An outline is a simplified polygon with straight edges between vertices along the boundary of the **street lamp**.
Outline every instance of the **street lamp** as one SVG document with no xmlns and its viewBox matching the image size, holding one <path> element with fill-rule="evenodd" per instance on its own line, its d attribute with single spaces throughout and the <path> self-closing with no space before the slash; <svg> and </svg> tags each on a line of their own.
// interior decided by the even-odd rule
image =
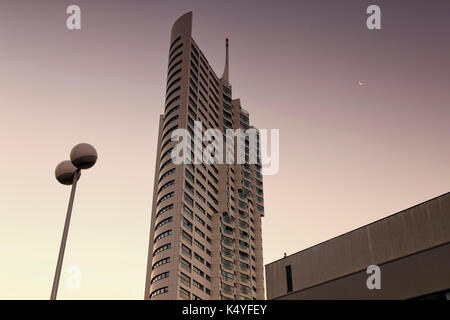
<svg viewBox="0 0 450 320">
<path fill-rule="evenodd" d="M 58 257 L 57 265 L 55 273 L 50 300 L 56 300 L 57 293 L 59 284 L 63 260 L 72 210 L 75 194 L 77 183 L 81 175 L 81 170 L 90 168 L 97 162 L 97 153 L 94 147 L 86 143 L 81 143 L 72 148 L 70 155 L 70 161 L 68 160 L 62 162 L 56 167 L 55 172 L 56 179 L 62 184 L 67 185 L 72 185 L 72 187 L 65 221 L 63 234 Z"/>
</svg>

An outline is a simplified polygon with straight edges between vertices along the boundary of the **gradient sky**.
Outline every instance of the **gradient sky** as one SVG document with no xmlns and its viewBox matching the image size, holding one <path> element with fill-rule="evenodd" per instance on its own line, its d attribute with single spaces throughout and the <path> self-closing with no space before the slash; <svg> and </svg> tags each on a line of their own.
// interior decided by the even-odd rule
<svg viewBox="0 0 450 320">
<path fill-rule="evenodd" d="M 49 299 L 70 189 L 57 183 L 53 170 L 59 162 L 68 158 L 71 147 L 80 142 L 89 142 L 97 148 L 100 159 L 95 167 L 83 173 L 76 196 L 59 294 L 60 299 L 143 299 L 159 114 L 163 112 L 170 28 L 178 17 L 191 9 L 194 14 L 193 36 L 218 75 L 222 74 L 224 62 L 224 38 L 230 37 L 230 77 L 234 98 L 240 98 L 256 128 L 280 128 L 280 174 L 264 177 L 265 215 L 263 219 L 264 262 L 268 263 L 300 250 L 449 191 L 450 179 L 450 40 L 450 1 L 373 1 L 357 0 L 335 1 L 242 1 L 124 1 L 0 0 L 0 299 Z M 382 31 L 368 31 L 365 10 L 369 4 L 379 4 L 382 12 Z M 66 30 L 66 6 L 79 4 L 82 11 L 82 31 Z M 67 269 L 71 264 L 81 267 L 81 290 L 66 289 Z"/>
</svg>

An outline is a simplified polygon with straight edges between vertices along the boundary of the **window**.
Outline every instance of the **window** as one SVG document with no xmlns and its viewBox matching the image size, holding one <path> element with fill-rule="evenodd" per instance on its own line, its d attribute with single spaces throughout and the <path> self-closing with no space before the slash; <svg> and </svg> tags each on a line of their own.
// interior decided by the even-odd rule
<svg viewBox="0 0 450 320">
<path fill-rule="evenodd" d="M 196 94 L 195 93 L 192 88 L 189 88 L 189 91 L 191 95 L 194 99 L 194 100 L 198 100 L 198 98 Z"/>
<path fill-rule="evenodd" d="M 177 58 L 181 56 L 183 52 L 181 50 L 180 52 L 173 56 L 169 61 L 168 66 L 172 66 L 171 65 Z"/>
<path fill-rule="evenodd" d="M 218 213 L 217 209 L 212 205 L 208 202 L 207 203 L 208 207 L 215 213 Z M 211 217 L 208 213 L 208 218 L 211 219 Z"/>
<path fill-rule="evenodd" d="M 244 282 L 249 283 L 250 281 L 250 276 L 246 274 L 242 273 L 240 273 L 240 278 L 241 282 Z"/>
<path fill-rule="evenodd" d="M 155 255 L 166 250 L 170 249 L 171 247 L 171 243 L 170 243 L 163 245 L 156 249 L 153 253 L 153 255 Z"/>
<path fill-rule="evenodd" d="M 172 127 L 165 133 L 164 134 L 162 138 L 163 141 L 169 134 L 172 134 L 170 133 L 178 128 L 178 125 L 176 125 Z"/>
<path fill-rule="evenodd" d="M 172 204 L 165 206 L 164 208 L 160 209 L 156 215 L 156 219 L 158 217 L 165 212 L 169 210 L 173 209 L 174 205 Z"/>
<path fill-rule="evenodd" d="M 234 287 L 224 283 L 221 283 L 221 287 L 224 293 L 232 295 L 234 294 Z"/>
<path fill-rule="evenodd" d="M 198 82 L 198 78 L 195 73 L 194 73 L 192 69 L 191 68 L 190 73 L 191 77 L 196 81 L 194 82 Z"/>
<path fill-rule="evenodd" d="M 172 74 L 169 78 L 168 76 L 167 85 L 177 74 L 181 73 L 182 69 L 181 68 L 179 69 L 172 73 Z"/>
<path fill-rule="evenodd" d="M 234 254 L 234 250 L 226 248 L 227 247 L 221 246 L 221 250 L 225 257 L 233 258 Z"/>
<path fill-rule="evenodd" d="M 175 173 L 176 169 L 177 168 L 172 168 L 174 169 L 171 169 L 165 173 L 160 177 L 159 182 L 163 181 L 161 180 L 172 174 Z M 160 190 L 161 192 L 161 189 Z"/>
<path fill-rule="evenodd" d="M 153 263 L 152 270 L 160 266 L 170 262 L 170 257 L 169 257 L 162 259 L 158 261 L 154 264 Z"/>
<path fill-rule="evenodd" d="M 248 233 L 241 230 L 239 230 L 239 236 L 244 239 L 245 239 L 245 240 L 249 238 L 249 234 Z"/>
<path fill-rule="evenodd" d="M 239 200 L 238 203 L 239 207 L 243 209 L 247 209 L 248 207 L 249 206 L 245 203 Z"/>
<path fill-rule="evenodd" d="M 234 241 L 233 239 L 226 236 L 222 235 L 222 242 L 227 245 L 229 246 L 233 246 L 234 245 Z"/>
<path fill-rule="evenodd" d="M 245 261 L 248 261 L 249 259 L 249 255 L 246 253 L 242 251 L 239 251 L 240 260 L 241 259 Z"/>
<path fill-rule="evenodd" d="M 169 193 L 164 196 L 159 200 L 158 199 L 157 205 L 158 205 L 162 202 L 174 196 L 174 192 L 171 192 Z"/>
<path fill-rule="evenodd" d="M 180 274 L 180 279 L 181 283 L 182 283 L 187 286 L 190 287 L 191 285 L 191 278 L 182 272 Z"/>
<path fill-rule="evenodd" d="M 223 90 L 226 94 L 231 95 L 231 92 L 227 87 L 223 86 Z"/>
<path fill-rule="evenodd" d="M 160 168 L 160 171 L 168 165 L 172 163 L 172 159 L 170 159 L 165 162 L 163 164 Z"/>
<path fill-rule="evenodd" d="M 194 239 L 194 245 L 195 245 L 203 251 L 204 251 L 205 247 L 198 241 Z"/>
<path fill-rule="evenodd" d="M 198 268 L 194 266 L 193 267 L 193 271 L 198 274 L 202 277 L 204 277 L 204 272 L 202 271 Z"/>
<path fill-rule="evenodd" d="M 153 283 L 159 280 L 169 277 L 169 272 L 166 272 L 162 273 L 152 278 L 151 283 Z"/>
<path fill-rule="evenodd" d="M 223 105 L 224 108 L 229 111 L 232 112 L 232 107 L 224 102 Z"/>
<path fill-rule="evenodd" d="M 167 92 L 176 84 L 181 81 L 181 77 L 179 77 L 177 78 L 171 82 L 169 86 L 167 88 L 166 92 Z M 166 119 L 167 117 L 167 113 L 165 117 Z"/>
<path fill-rule="evenodd" d="M 178 45 L 170 51 L 169 58 L 170 60 L 174 54 L 178 49 L 182 48 L 183 44 L 182 43 Z"/>
<path fill-rule="evenodd" d="M 180 116 L 176 115 L 174 116 L 166 122 L 163 128 L 164 131 L 168 126 L 170 124 L 178 119 L 179 117 Z"/>
<path fill-rule="evenodd" d="M 256 196 L 257 201 L 262 204 L 264 204 L 264 202 L 263 198 L 262 198 L 258 196 Z"/>
<path fill-rule="evenodd" d="M 169 51 L 171 51 L 171 50 L 175 44 L 179 41 L 180 41 L 181 37 L 182 36 L 180 36 L 176 38 L 171 45 Z"/>
<path fill-rule="evenodd" d="M 192 50 L 197 57 L 198 57 L 198 52 L 194 46 L 192 44 L 191 48 L 192 46 Z"/>
<path fill-rule="evenodd" d="M 194 182 L 194 177 L 192 173 L 191 173 L 187 170 L 185 170 L 186 174 L 186 176 L 193 184 Z"/>
<path fill-rule="evenodd" d="M 155 238 L 154 242 L 156 242 L 172 234 L 172 230 L 168 230 L 160 234 Z"/>
<path fill-rule="evenodd" d="M 209 192 L 211 191 L 207 191 L 208 196 L 212 199 L 210 200 L 214 200 L 212 201 L 217 205 L 218 204 L 218 200 Z"/>
<path fill-rule="evenodd" d="M 292 278 L 291 265 L 289 265 L 285 267 L 286 271 L 287 290 L 287 292 L 291 292 L 293 291 Z"/>
<path fill-rule="evenodd" d="M 249 224 L 241 220 L 239 220 L 239 227 L 244 229 L 248 229 L 249 228 Z"/>
<path fill-rule="evenodd" d="M 185 186 L 188 191 L 192 194 L 194 194 L 194 187 L 193 189 L 192 185 L 185 181 Z"/>
<path fill-rule="evenodd" d="M 229 270 L 233 270 L 234 268 L 234 263 L 230 261 L 223 258 L 221 258 L 222 263 L 223 267 Z"/>
<path fill-rule="evenodd" d="M 208 180 L 207 182 L 208 184 L 216 195 L 218 195 L 218 191 L 216 187 L 215 189 L 215 186 Z"/>
<path fill-rule="evenodd" d="M 159 193 L 165 189 L 166 189 L 172 185 L 173 185 L 175 184 L 175 180 L 170 180 L 170 181 L 166 183 L 160 188 L 159 187 L 158 193 Z"/>
<path fill-rule="evenodd" d="M 184 200 L 187 201 L 185 202 L 191 206 L 193 206 L 193 200 L 188 194 L 184 193 Z"/>
<path fill-rule="evenodd" d="M 170 115 L 174 112 L 178 110 L 180 106 L 178 105 L 175 106 L 166 113 L 164 119 L 167 119 L 169 115 Z M 181 79 L 180 77 L 179 79 Z"/>
<path fill-rule="evenodd" d="M 194 110 L 197 110 L 197 104 L 193 101 L 191 97 L 189 97 L 189 102 L 191 106 L 192 106 Z"/>
<path fill-rule="evenodd" d="M 193 279 L 193 283 L 192 283 L 195 288 L 196 286 L 199 290 L 203 291 L 204 287 L 203 285 L 198 282 L 194 280 Z"/>
<path fill-rule="evenodd" d="M 205 238 L 205 234 L 199 229 L 196 227 L 195 228 L 195 232 L 200 236 L 203 238 Z"/>
<path fill-rule="evenodd" d="M 202 190 L 205 191 L 206 191 L 206 188 L 202 183 L 201 184 L 197 178 L 197 185 L 199 185 Z"/>
<path fill-rule="evenodd" d="M 240 269 L 244 271 L 249 271 L 250 267 L 247 263 L 241 262 L 240 263 Z"/>
<path fill-rule="evenodd" d="M 182 246 L 181 250 L 183 254 L 190 258 L 192 257 L 192 253 L 191 248 L 190 250 L 187 246 L 186 247 L 183 243 Z"/>
<path fill-rule="evenodd" d="M 173 142 L 173 141 L 170 140 L 172 139 L 169 139 L 165 142 L 164 143 L 161 148 L 161 151 L 165 149 L 165 147 L 169 145 L 169 144 Z"/>
<path fill-rule="evenodd" d="M 164 225 L 173 221 L 173 218 L 171 217 L 169 217 L 163 220 L 155 226 L 155 230 L 159 229 L 160 228 Z"/>
<path fill-rule="evenodd" d="M 198 197 L 202 202 L 206 202 L 206 199 L 197 191 L 196 190 L 196 194 Z M 197 207 L 197 202 L 196 205 Z"/>
<path fill-rule="evenodd" d="M 168 72 L 168 74 L 170 74 L 172 70 L 173 71 L 177 66 L 181 65 L 182 61 L 183 60 L 180 60 L 171 67 L 170 68 Z"/>
<path fill-rule="evenodd" d="M 185 300 L 189 300 L 190 299 L 190 295 L 189 291 L 185 290 L 184 288 L 180 287 L 179 290 L 180 297 Z"/>
<path fill-rule="evenodd" d="M 200 222 L 204 227 L 206 224 L 203 219 L 202 219 L 196 214 L 195 213 L 195 217 L 194 217 L 196 221 Z"/>
<path fill-rule="evenodd" d="M 194 252 L 194 257 L 199 261 L 202 263 L 204 263 L 204 258 L 201 257 L 201 256 Z"/>
<path fill-rule="evenodd" d="M 182 258 L 181 259 L 181 267 L 185 270 L 189 272 L 191 272 L 191 264 L 186 260 Z"/>
<path fill-rule="evenodd" d="M 241 294 L 242 293 L 248 295 L 250 295 L 250 287 L 241 284 L 240 287 Z"/>
<path fill-rule="evenodd" d="M 192 236 L 190 236 L 187 232 L 183 231 L 182 234 L 183 239 L 187 241 L 188 243 L 192 245 Z"/>
<path fill-rule="evenodd" d="M 193 225 L 193 224 L 184 217 L 183 218 L 183 226 L 189 230 L 192 231 Z"/>
<path fill-rule="evenodd" d="M 198 74 L 198 59 L 193 55 L 191 55 L 191 59 L 192 63 L 191 64 L 191 68 L 196 72 L 194 73 Z"/>
<path fill-rule="evenodd" d="M 167 286 L 162 288 L 161 288 L 154 291 L 150 294 L 150 298 L 152 298 L 158 295 L 163 294 L 168 292 L 168 288 Z"/>
<path fill-rule="evenodd" d="M 223 270 L 221 270 L 221 275 L 223 278 L 223 280 L 230 282 L 234 282 L 234 274 Z"/>
<path fill-rule="evenodd" d="M 184 206 L 184 213 L 187 214 L 191 219 L 193 216 L 193 211 L 190 209 L 185 205 Z"/>
</svg>

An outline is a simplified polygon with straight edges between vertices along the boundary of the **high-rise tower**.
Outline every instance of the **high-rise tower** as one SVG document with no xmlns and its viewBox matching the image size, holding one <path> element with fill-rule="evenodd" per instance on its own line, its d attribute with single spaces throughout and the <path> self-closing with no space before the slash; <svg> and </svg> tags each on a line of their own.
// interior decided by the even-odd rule
<svg viewBox="0 0 450 320">
<path fill-rule="evenodd" d="M 232 89 L 229 78 L 228 38 L 226 42 L 226 61 L 223 76 L 218 78 L 192 37 L 192 13 L 189 12 L 178 19 L 172 27 L 169 51 L 166 98 L 164 114 L 160 116 L 158 142 L 145 292 L 145 299 L 264 299 L 261 217 L 264 216 L 263 187 L 259 156 L 256 164 L 248 164 L 251 143 L 248 137 L 241 149 L 245 154 L 246 164 L 176 164 L 172 162 L 171 151 L 178 142 L 171 140 L 171 135 L 176 129 L 185 128 L 194 138 L 195 122 L 201 121 L 203 129 L 217 129 L 225 135 L 225 129 L 250 129 L 248 112 L 242 108 L 239 99 L 232 100 Z M 254 144 L 259 154 L 259 142 Z M 203 148 L 209 143 L 202 141 Z"/>
</svg>

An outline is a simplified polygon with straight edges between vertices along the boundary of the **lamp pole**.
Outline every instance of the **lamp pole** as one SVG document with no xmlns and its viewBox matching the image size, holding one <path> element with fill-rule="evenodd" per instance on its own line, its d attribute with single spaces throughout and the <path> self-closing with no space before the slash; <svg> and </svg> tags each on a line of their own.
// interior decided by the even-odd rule
<svg viewBox="0 0 450 320">
<path fill-rule="evenodd" d="M 80 169 L 77 169 L 74 174 L 70 197 L 65 221 L 63 234 L 61 242 L 55 274 L 53 284 L 50 300 L 56 300 L 59 285 L 62 266 L 69 228 L 72 211 L 75 196 L 77 181 L 80 175 Z"/>
<path fill-rule="evenodd" d="M 50 300 L 56 300 L 60 279 L 65 250 L 68 234 L 77 184 L 78 181 L 81 175 L 81 170 L 90 168 L 96 163 L 98 156 L 94 147 L 86 143 L 82 143 L 74 146 L 70 154 L 70 161 L 68 160 L 62 162 L 56 167 L 55 172 L 56 179 L 62 184 L 67 185 L 72 185 L 70 197 L 63 232 L 54 279 L 51 293 Z"/>
</svg>

